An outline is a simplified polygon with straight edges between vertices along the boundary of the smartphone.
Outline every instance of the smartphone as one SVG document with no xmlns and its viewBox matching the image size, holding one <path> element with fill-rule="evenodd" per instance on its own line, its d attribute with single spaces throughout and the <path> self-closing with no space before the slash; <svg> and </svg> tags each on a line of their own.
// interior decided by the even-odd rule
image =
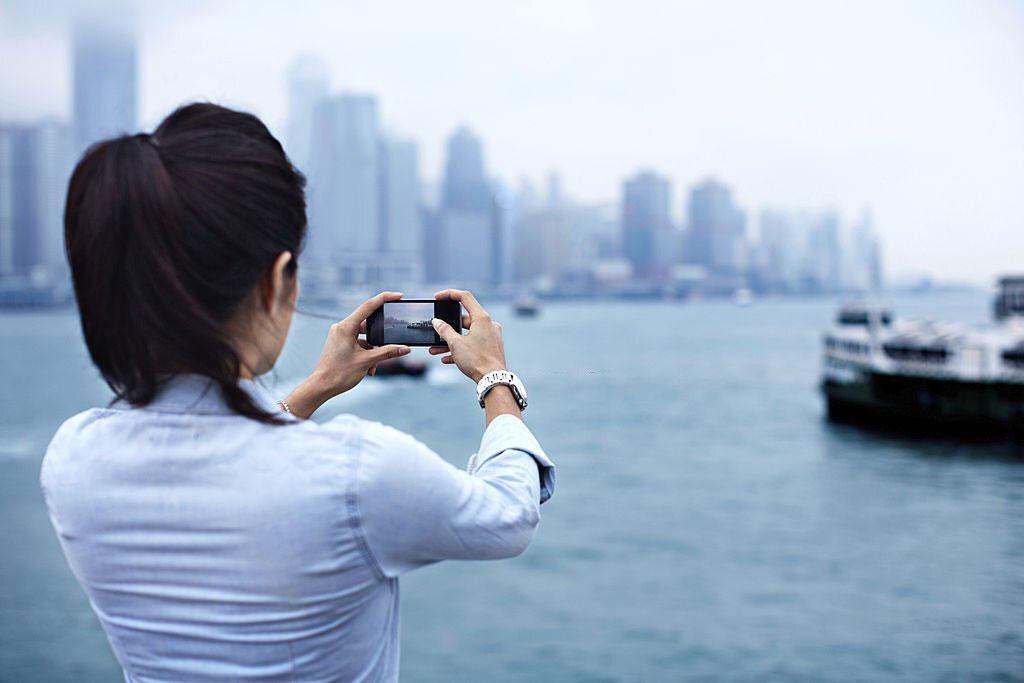
<svg viewBox="0 0 1024 683">
<path fill-rule="evenodd" d="M 366 323 L 366 340 L 372 346 L 380 346 L 390 344 L 401 344 L 411 346 L 445 346 L 446 344 L 437 334 L 431 322 L 433 318 L 438 318 L 446 322 L 461 334 L 461 306 L 458 301 L 447 299 L 408 299 L 392 302 L 388 302 L 371 314 Z"/>
</svg>

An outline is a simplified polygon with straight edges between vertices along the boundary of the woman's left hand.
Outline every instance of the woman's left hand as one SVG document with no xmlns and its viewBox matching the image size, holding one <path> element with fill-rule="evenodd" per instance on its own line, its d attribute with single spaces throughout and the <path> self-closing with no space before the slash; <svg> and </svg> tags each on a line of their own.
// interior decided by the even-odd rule
<svg viewBox="0 0 1024 683">
<path fill-rule="evenodd" d="M 384 303 L 401 299 L 403 293 L 393 292 L 383 292 L 362 303 L 352 314 L 331 326 L 321 356 L 312 374 L 285 399 L 292 413 L 300 418 L 307 418 L 326 401 L 353 388 L 368 374 L 372 375 L 380 362 L 405 355 L 411 351 L 410 347 L 402 345 L 387 345 L 375 348 L 359 337 L 360 332 L 365 332 L 365 320 Z"/>
</svg>

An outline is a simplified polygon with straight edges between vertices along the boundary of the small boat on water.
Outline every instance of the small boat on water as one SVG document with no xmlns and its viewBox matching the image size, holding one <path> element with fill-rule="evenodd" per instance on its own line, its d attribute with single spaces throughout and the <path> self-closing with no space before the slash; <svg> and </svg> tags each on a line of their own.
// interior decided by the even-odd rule
<svg viewBox="0 0 1024 683">
<path fill-rule="evenodd" d="M 862 302 L 844 305 L 824 337 L 821 389 L 826 398 L 828 415 L 833 422 L 868 421 L 891 427 L 925 425 L 933 429 L 1011 434 L 1019 438 L 1024 437 L 1024 277 L 1002 277 L 995 303 L 995 325 L 973 326 L 960 323 L 902 319 L 881 306 Z"/>
<path fill-rule="evenodd" d="M 429 321 L 418 321 L 407 325 L 407 328 L 412 329 L 433 329 L 432 323 Z"/>
<path fill-rule="evenodd" d="M 538 302 L 534 299 L 530 297 L 521 297 L 514 302 L 513 307 L 513 312 L 518 317 L 527 318 L 539 316 L 540 308 Z"/>
<path fill-rule="evenodd" d="M 427 371 L 427 366 L 425 362 L 419 359 L 397 358 L 386 360 L 378 364 L 374 376 L 380 378 L 407 377 L 419 378 L 424 377 Z"/>
</svg>

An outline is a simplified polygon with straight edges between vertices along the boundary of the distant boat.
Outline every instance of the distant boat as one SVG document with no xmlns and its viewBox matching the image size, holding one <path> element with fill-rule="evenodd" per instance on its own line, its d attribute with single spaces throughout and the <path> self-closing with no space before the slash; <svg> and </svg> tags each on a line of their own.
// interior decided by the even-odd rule
<svg viewBox="0 0 1024 683">
<path fill-rule="evenodd" d="M 408 377 L 419 378 L 424 376 L 427 371 L 427 366 L 424 361 L 416 359 L 397 358 L 384 361 L 378 364 L 374 376 L 379 378 L 402 377 Z"/>
<path fill-rule="evenodd" d="M 540 311 L 539 305 L 535 299 L 528 297 L 523 297 L 516 300 L 513 305 L 513 311 L 516 316 L 525 318 L 536 317 Z"/>
<path fill-rule="evenodd" d="M 751 290 L 747 288 L 738 288 L 733 295 L 733 301 L 735 305 L 743 307 L 751 306 L 753 303 L 753 294 Z"/>
<path fill-rule="evenodd" d="M 432 329 L 432 323 L 429 321 L 418 321 L 407 325 L 407 328 L 412 329 Z"/>
</svg>

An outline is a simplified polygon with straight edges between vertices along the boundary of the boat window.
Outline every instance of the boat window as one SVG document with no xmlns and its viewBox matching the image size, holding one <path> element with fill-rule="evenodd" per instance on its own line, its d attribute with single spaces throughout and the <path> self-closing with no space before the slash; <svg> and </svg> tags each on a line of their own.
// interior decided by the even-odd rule
<svg viewBox="0 0 1024 683">
<path fill-rule="evenodd" d="M 932 346 L 917 346 L 896 342 L 883 345 L 883 350 L 887 356 L 894 360 L 930 363 L 944 363 L 951 353 L 945 348 Z"/>
</svg>

